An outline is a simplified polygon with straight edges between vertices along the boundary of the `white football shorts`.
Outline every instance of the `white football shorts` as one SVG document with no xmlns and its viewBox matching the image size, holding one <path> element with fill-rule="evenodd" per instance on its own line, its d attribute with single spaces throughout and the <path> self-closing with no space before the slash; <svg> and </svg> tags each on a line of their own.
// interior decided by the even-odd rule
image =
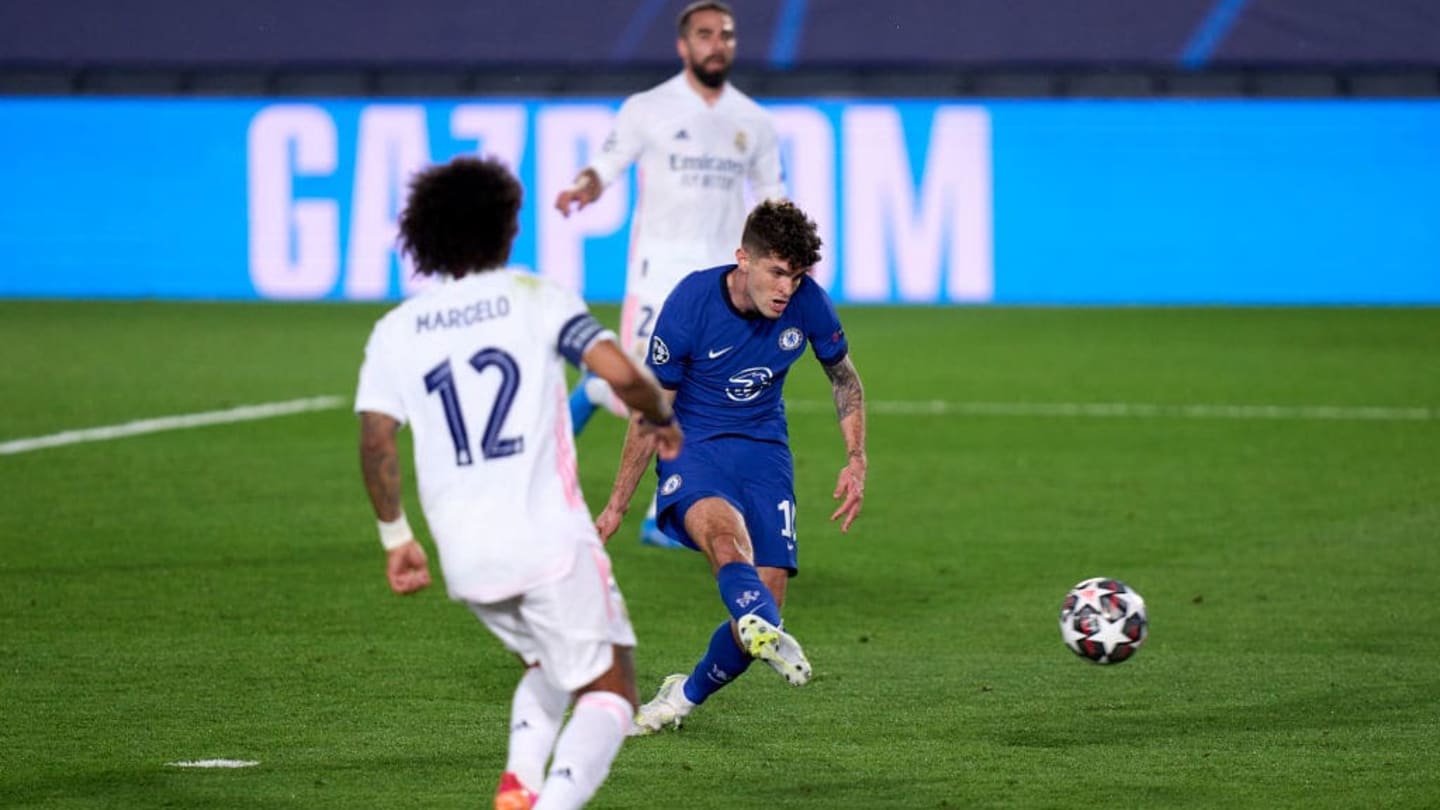
<svg viewBox="0 0 1440 810">
<path fill-rule="evenodd" d="M 548 680 L 558 688 L 571 693 L 595 680 L 613 665 L 613 645 L 635 647 L 636 640 L 621 593 L 612 574 L 610 558 L 599 544 L 577 543 L 575 561 L 568 576 L 536 587 L 517 597 L 493 603 L 467 603 L 471 610 L 502 643 L 529 665 L 538 664 Z"/>
<path fill-rule="evenodd" d="M 620 337 L 622 349 L 633 358 L 643 363 L 650 347 L 650 341 L 665 298 L 633 293 L 627 293 L 622 304 Z"/>
<path fill-rule="evenodd" d="M 659 250 L 652 250 L 645 254 L 645 258 L 631 260 L 632 264 L 627 273 L 624 301 L 622 306 L 620 335 L 622 348 L 641 361 L 648 350 L 650 339 L 661 310 L 671 291 L 690 273 L 714 266 L 728 260 L 723 258 L 719 262 L 703 260 Z M 718 256 L 727 256 L 727 251 L 719 251 Z"/>
</svg>

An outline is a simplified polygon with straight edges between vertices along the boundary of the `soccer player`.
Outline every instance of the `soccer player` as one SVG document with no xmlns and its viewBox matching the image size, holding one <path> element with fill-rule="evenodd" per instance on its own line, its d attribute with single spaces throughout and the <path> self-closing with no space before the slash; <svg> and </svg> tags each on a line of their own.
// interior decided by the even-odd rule
<svg viewBox="0 0 1440 810">
<path fill-rule="evenodd" d="M 744 672 L 755 658 L 761 659 L 796 686 L 808 681 L 812 669 L 798 641 L 780 628 L 788 578 L 797 573 L 797 508 L 782 389 L 788 371 L 809 347 L 829 378 L 848 459 L 832 494 L 841 501 L 831 517 L 845 533 L 861 512 L 866 472 L 866 423 L 862 383 L 848 352 L 847 338 L 827 293 L 807 275 L 819 258 L 820 241 L 813 222 L 790 202 L 766 201 L 749 214 L 735 262 L 686 276 L 669 297 L 652 337 L 648 364 L 664 387 L 673 393 L 674 412 L 687 428 L 686 445 L 677 458 L 658 460 L 659 524 L 670 536 L 707 557 L 729 616 L 716 629 L 692 673 L 667 676 L 655 699 L 638 709 L 633 733 L 646 734 L 679 723 L 698 705 Z M 596 521 L 602 538 L 608 538 L 620 523 L 651 455 L 639 420 L 632 420 L 609 501 Z"/>
<path fill-rule="evenodd" d="M 514 692 L 507 764 L 495 798 L 496 810 L 581 807 L 602 783 L 631 723 L 635 694 L 633 656 L 635 638 L 604 550 L 579 489 L 562 360 L 591 369 L 640 415 L 637 428 L 664 458 L 674 458 L 683 439 L 667 399 L 649 372 L 622 351 L 574 293 L 529 274 L 504 269 L 518 225 L 522 187 L 506 167 L 492 160 L 459 158 L 416 175 L 400 223 L 401 248 L 413 258 L 417 272 L 445 279 L 392 309 L 376 323 L 366 347 L 357 390 L 362 475 L 379 524 L 389 585 L 396 594 L 410 594 L 430 584 L 429 564 L 403 513 L 396 435 L 401 424 L 411 424 L 421 505 L 438 549 L 449 595 L 467 606 L 528 667 Z M 570 722 L 561 724 L 572 702 Z"/>
<path fill-rule="evenodd" d="M 667 295 L 689 272 L 729 261 L 749 209 L 744 192 L 747 179 L 755 200 L 784 197 L 777 138 L 768 112 L 726 81 L 736 52 L 735 21 L 729 6 L 720 2 L 694 2 L 679 14 L 676 48 L 684 69 L 677 75 L 656 87 L 626 98 L 619 111 L 612 132 L 591 165 L 580 172 L 573 185 L 559 193 L 554 204 L 564 216 L 599 199 L 605 188 L 638 160 L 638 186 L 631 226 L 631 246 L 621 318 L 621 341 L 625 349 L 642 358 Z M 571 395 L 570 408 L 577 433 L 600 405 L 623 417 L 625 412 L 603 381 L 586 375 Z M 653 499 L 642 528 L 641 541 L 651 545 L 676 546 L 655 524 Z"/>
</svg>

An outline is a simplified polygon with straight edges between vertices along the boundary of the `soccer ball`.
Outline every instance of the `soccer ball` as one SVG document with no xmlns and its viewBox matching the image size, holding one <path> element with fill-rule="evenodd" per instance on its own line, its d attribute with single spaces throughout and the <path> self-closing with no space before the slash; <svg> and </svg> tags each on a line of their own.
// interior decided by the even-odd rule
<svg viewBox="0 0 1440 810">
<path fill-rule="evenodd" d="M 1059 626 L 1064 643 L 1078 656 L 1099 664 L 1119 663 L 1131 658 L 1147 638 L 1148 620 L 1144 599 L 1121 581 L 1105 578 L 1091 578 L 1077 584 L 1065 595 L 1059 615 Z"/>
</svg>

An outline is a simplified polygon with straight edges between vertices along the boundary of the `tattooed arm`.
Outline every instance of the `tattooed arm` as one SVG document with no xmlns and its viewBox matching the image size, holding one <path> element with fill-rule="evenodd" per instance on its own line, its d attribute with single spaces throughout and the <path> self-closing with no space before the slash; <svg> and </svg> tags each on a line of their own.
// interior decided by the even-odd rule
<svg viewBox="0 0 1440 810">
<path fill-rule="evenodd" d="M 394 523 L 404 518 L 401 500 L 401 480 L 396 439 L 400 423 L 391 416 L 364 410 L 360 415 L 360 455 L 362 475 L 374 512 L 381 523 Z M 392 590 L 398 594 L 414 593 L 430 584 L 427 558 L 421 546 L 412 537 L 409 542 L 387 551 L 386 576 Z"/>
<path fill-rule="evenodd" d="M 846 446 L 847 462 L 839 475 L 833 497 L 842 502 L 831 517 L 832 521 L 842 518 L 841 531 L 846 533 L 861 511 L 867 466 L 866 449 L 866 421 L 863 386 L 849 354 L 835 364 L 824 367 L 830 381 L 841 432 Z"/>
<path fill-rule="evenodd" d="M 399 518 L 402 510 L 401 499 L 401 479 L 396 440 L 399 423 L 390 416 L 370 411 L 363 411 L 360 415 L 361 424 L 360 451 L 362 474 L 368 494 L 377 518 L 388 523 Z"/>
</svg>

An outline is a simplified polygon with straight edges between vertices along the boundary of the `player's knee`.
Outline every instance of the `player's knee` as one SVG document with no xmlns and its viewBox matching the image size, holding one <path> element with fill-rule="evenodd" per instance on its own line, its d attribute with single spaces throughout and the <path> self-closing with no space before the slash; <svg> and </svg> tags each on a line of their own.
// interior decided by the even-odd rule
<svg viewBox="0 0 1440 810">
<path fill-rule="evenodd" d="M 638 693 L 636 684 L 633 654 L 633 648 L 615 645 L 611 667 L 590 683 L 576 690 L 575 699 L 588 692 L 607 692 L 616 694 L 628 701 L 633 709 L 639 705 Z"/>
<path fill-rule="evenodd" d="M 753 552 L 746 536 L 730 532 L 722 532 L 707 535 L 705 545 L 710 552 L 710 556 L 713 567 L 717 570 L 728 564 L 738 562 L 753 564 Z"/>
</svg>

